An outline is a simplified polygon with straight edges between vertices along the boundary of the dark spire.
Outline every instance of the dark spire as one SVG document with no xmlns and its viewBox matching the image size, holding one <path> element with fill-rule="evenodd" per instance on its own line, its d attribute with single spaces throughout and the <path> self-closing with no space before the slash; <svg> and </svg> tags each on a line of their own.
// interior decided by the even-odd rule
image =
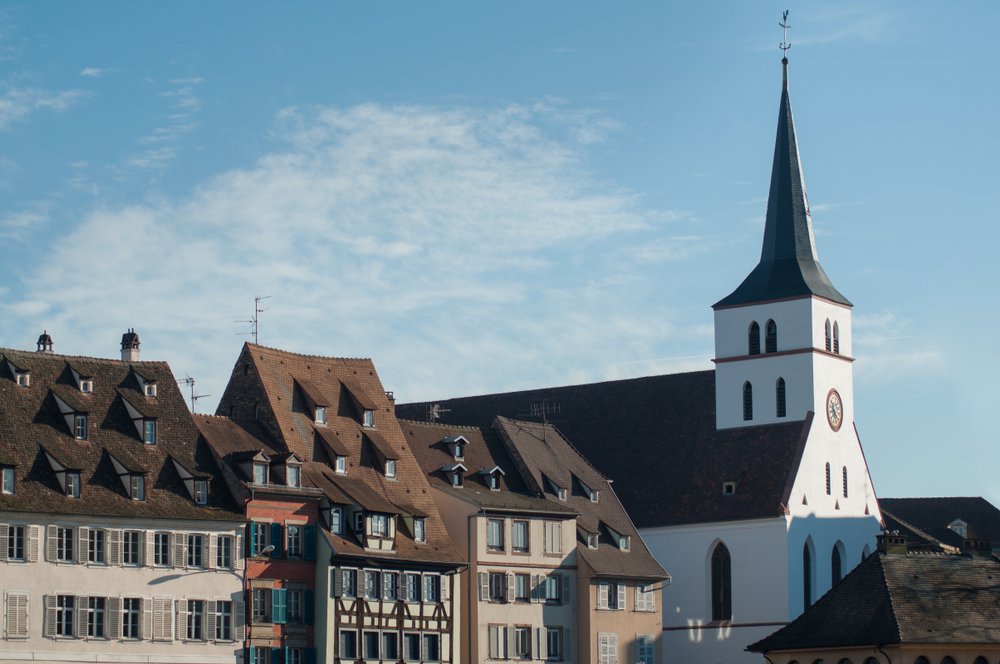
<svg viewBox="0 0 1000 664">
<path fill-rule="evenodd" d="M 782 57 L 783 81 L 762 252 L 759 264 L 732 294 L 716 303 L 713 307 L 725 307 L 790 297 L 813 295 L 850 306 L 850 302 L 833 286 L 818 260 L 797 143 L 788 89 L 788 59 Z"/>
</svg>

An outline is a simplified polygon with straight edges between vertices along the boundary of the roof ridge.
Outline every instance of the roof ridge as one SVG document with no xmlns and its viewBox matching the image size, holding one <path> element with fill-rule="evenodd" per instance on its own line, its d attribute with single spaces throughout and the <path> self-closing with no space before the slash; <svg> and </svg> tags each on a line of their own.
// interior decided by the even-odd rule
<svg viewBox="0 0 1000 664">
<path fill-rule="evenodd" d="M 83 355 L 69 355 L 58 353 L 42 353 L 35 351 L 0 347 L 0 354 L 5 356 L 8 352 L 20 355 L 43 358 L 61 358 L 68 362 L 71 360 L 78 360 L 127 365 L 137 364 L 138 365 L 151 365 L 155 364 L 170 365 L 166 360 L 138 360 L 134 361 Z"/>
<path fill-rule="evenodd" d="M 481 428 L 474 425 L 458 424 L 451 424 L 435 422 L 429 422 L 396 417 L 397 420 L 401 425 L 405 423 L 407 424 L 452 430 L 462 430 L 482 432 Z"/>
<path fill-rule="evenodd" d="M 245 342 L 245 345 L 250 348 L 262 350 L 284 355 L 291 355 L 306 358 L 311 358 L 319 360 L 333 360 L 356 361 L 364 361 L 373 362 L 372 358 L 368 357 L 348 357 L 328 356 L 302 353 L 248 342 Z"/>
</svg>

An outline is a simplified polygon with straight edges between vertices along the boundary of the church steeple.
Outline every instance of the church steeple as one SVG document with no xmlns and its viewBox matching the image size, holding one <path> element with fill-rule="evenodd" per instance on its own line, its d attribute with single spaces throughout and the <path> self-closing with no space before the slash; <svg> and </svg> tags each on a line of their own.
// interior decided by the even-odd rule
<svg viewBox="0 0 1000 664">
<path fill-rule="evenodd" d="M 852 306 L 850 302 L 833 286 L 818 260 L 788 91 L 788 58 L 782 57 L 783 76 L 780 105 L 763 244 L 759 263 L 734 292 L 715 304 L 714 308 L 726 307 L 800 296 L 814 295 L 843 305 Z"/>
</svg>

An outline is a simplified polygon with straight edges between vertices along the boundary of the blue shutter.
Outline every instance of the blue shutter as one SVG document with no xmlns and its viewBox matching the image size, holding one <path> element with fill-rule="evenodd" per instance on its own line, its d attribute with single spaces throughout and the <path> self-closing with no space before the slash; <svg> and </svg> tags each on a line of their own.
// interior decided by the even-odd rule
<svg viewBox="0 0 1000 664">
<path fill-rule="evenodd" d="M 278 624 L 282 624 L 287 622 L 287 589 L 271 589 L 272 613 L 272 622 Z"/>
<path fill-rule="evenodd" d="M 249 556 L 254 556 L 258 553 L 256 550 L 256 532 L 259 525 L 251 520 L 248 527 L 249 531 L 248 542 L 248 546 Z M 254 662 L 253 657 L 251 654 L 251 662 Z"/>
<path fill-rule="evenodd" d="M 271 531 L 270 544 L 274 545 L 274 550 L 271 552 L 270 557 L 275 558 L 279 558 L 282 556 L 283 542 L 283 529 L 281 523 L 272 523 L 270 527 Z"/>
<path fill-rule="evenodd" d="M 303 603 L 304 601 L 304 621 L 306 625 L 312 625 L 314 622 L 314 611 L 315 593 L 311 590 L 305 590 L 303 594 L 304 596 Z"/>
<path fill-rule="evenodd" d="M 316 559 L 316 527 L 313 525 L 306 525 L 304 528 L 304 557 L 306 561 L 311 561 Z"/>
<path fill-rule="evenodd" d="M 304 649 L 304 664 L 316 664 L 316 651 L 315 647 L 308 647 Z"/>
<path fill-rule="evenodd" d="M 249 648 L 249 661 L 248 659 L 249 664 L 256 664 L 256 651 L 255 646 L 251 645 Z"/>
<path fill-rule="evenodd" d="M 271 664 L 284 664 L 285 661 L 284 656 L 284 650 L 280 647 L 271 647 Z"/>
</svg>

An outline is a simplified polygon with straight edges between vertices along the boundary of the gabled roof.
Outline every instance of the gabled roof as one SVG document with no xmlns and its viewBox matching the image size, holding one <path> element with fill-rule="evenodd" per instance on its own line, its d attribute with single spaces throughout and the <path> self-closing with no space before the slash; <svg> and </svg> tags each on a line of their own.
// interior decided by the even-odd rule
<svg viewBox="0 0 1000 664">
<path fill-rule="evenodd" d="M 840 304 L 851 306 L 850 302 L 834 287 L 820 264 L 816 250 L 788 90 L 787 60 L 783 60 L 783 81 L 769 195 L 766 215 L 764 239 L 759 263 L 734 292 L 714 305 L 715 308 L 726 307 L 784 298 L 815 295 Z"/>
<path fill-rule="evenodd" d="M 431 403 L 440 404 L 440 422 L 489 427 L 496 416 L 518 417 L 543 399 L 560 406 L 556 422 L 560 432 L 601 474 L 615 481 L 615 490 L 635 525 L 640 528 L 773 517 L 783 515 L 812 419 L 771 425 L 715 430 L 715 371 L 702 371 L 451 399 L 433 402 L 396 405 L 400 417 L 415 419 L 423 417 Z M 726 481 L 737 481 L 736 494 L 724 496 L 722 486 Z M 567 476 L 564 486 L 570 488 Z"/>
<path fill-rule="evenodd" d="M 870 556 L 803 614 L 779 631 L 749 646 L 747 650 L 760 652 L 900 644 L 1000 644 L 1000 562 L 995 558 L 973 558 L 963 555 L 877 553 Z"/>
<path fill-rule="evenodd" d="M 902 520 L 950 546 L 961 547 L 965 538 L 947 527 L 956 520 L 964 521 L 977 538 L 990 540 L 994 546 L 1000 546 L 1000 510 L 982 497 L 918 497 L 916 498 L 879 498 L 879 506 L 895 517 Z"/>
<path fill-rule="evenodd" d="M 31 369 L 31 387 L 20 387 L 6 369 L 8 363 L 0 361 L 0 458 L 16 461 L 14 495 L 0 495 L 0 511 L 176 519 L 242 520 L 241 512 L 225 487 L 210 451 L 198 442 L 198 433 L 168 365 L 163 362 L 137 362 L 134 366 L 161 384 L 157 400 L 145 400 L 132 373 L 133 364 L 114 360 L 0 349 L 0 354 L 14 365 Z M 213 477 L 208 506 L 194 504 L 171 459 L 176 459 L 187 468 Z M 143 444 L 123 399 L 142 404 L 157 421 L 157 444 Z M 46 452 L 67 468 L 81 471 L 81 498 L 67 498 L 46 458 Z M 56 393 L 74 409 L 86 411 L 89 417 L 87 441 L 76 440 L 56 399 Z M 144 501 L 132 501 L 119 478 L 115 463 L 132 472 L 148 473 Z M 94 379 L 94 392 L 83 395 L 79 391 L 69 366 Z"/>
</svg>

